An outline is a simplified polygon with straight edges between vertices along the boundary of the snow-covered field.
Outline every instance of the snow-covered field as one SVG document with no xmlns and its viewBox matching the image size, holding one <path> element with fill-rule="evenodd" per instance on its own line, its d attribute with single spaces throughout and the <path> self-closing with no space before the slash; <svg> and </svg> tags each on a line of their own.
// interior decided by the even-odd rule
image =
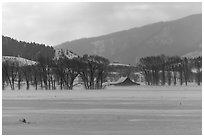
<svg viewBox="0 0 204 137">
<path fill-rule="evenodd" d="M 136 86 L 134 87 L 109 87 L 105 90 L 89 90 L 75 89 L 71 91 L 45 91 L 41 90 L 8 91 L 10 90 L 3 91 L 2 112 L 2 124 L 3 134 L 82 134 L 122 134 L 170 134 L 202 134 L 202 93 L 201 86 L 192 86 L 184 87 L 186 86 L 167 87 Z M 24 117 L 29 122 L 29 124 L 18 121 Z"/>
</svg>

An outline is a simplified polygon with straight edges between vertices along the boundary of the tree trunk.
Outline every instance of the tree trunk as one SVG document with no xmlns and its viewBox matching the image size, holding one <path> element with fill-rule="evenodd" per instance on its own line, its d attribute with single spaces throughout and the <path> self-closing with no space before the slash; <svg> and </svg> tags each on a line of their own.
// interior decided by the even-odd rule
<svg viewBox="0 0 204 137">
<path fill-rule="evenodd" d="M 177 78 L 176 75 L 176 71 L 174 74 L 174 85 L 178 84 L 177 83 L 177 79 L 176 81 Z"/>
<path fill-rule="evenodd" d="M 50 77 L 48 80 L 48 87 L 50 91 L 51 86 Z"/>
<path fill-rule="evenodd" d="M 40 80 L 41 89 L 43 89 L 43 82 L 41 77 Z"/>
<path fill-rule="evenodd" d="M 183 83 L 183 73 L 184 72 L 180 71 L 180 85 L 184 84 Z"/>
<path fill-rule="evenodd" d="M 101 80 L 99 81 L 101 81 L 100 85 L 101 83 L 100 88 L 104 87 L 103 86 L 102 83 L 103 85 L 103 73 L 101 73 Z"/>
<path fill-rule="evenodd" d="M 18 90 L 20 90 L 21 86 L 21 81 L 22 80 L 18 79 Z"/>
<path fill-rule="evenodd" d="M 200 86 L 201 80 L 202 76 L 201 78 L 202 75 L 200 71 L 197 73 L 197 82 L 198 86 Z"/>
<path fill-rule="evenodd" d="M 168 71 L 168 84 L 170 87 L 171 83 L 171 73 L 172 72 Z"/>
<path fill-rule="evenodd" d="M 162 85 L 165 85 L 165 70 L 163 65 L 162 68 Z"/>
<path fill-rule="evenodd" d="M 73 83 L 75 78 L 71 78 L 69 89 L 72 90 L 73 88 Z"/>
<path fill-rule="evenodd" d="M 35 81 L 35 88 L 37 91 L 37 81 Z"/>
<path fill-rule="evenodd" d="M 12 77 L 12 90 L 16 89 L 15 88 L 14 77 Z"/>
<path fill-rule="evenodd" d="M 3 78 L 2 83 L 2 90 L 6 89 L 5 88 L 5 80 Z"/>
<path fill-rule="evenodd" d="M 7 78 L 9 82 L 11 88 L 12 90 L 12 83 L 9 77 L 9 75 L 7 75 Z"/>
<path fill-rule="evenodd" d="M 35 90 L 37 90 L 37 77 L 35 73 L 34 78 Z"/>
<path fill-rule="evenodd" d="M 53 81 L 53 88 L 56 89 L 55 84 L 55 78 Z"/>
<path fill-rule="evenodd" d="M 63 81 L 61 76 L 60 78 L 60 87 L 61 91 L 63 87 Z"/>
<path fill-rule="evenodd" d="M 26 80 L 26 85 L 27 85 L 26 89 L 29 90 L 29 80 Z"/>
</svg>

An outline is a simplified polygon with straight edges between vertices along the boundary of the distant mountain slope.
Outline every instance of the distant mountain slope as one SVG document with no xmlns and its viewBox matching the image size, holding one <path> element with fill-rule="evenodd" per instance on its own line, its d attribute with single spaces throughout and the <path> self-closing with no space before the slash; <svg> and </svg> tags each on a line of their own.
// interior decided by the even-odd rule
<svg viewBox="0 0 204 137">
<path fill-rule="evenodd" d="M 202 45 L 200 45 L 200 47 L 195 50 L 184 55 L 181 57 L 187 57 L 192 58 L 200 56 L 202 56 Z"/>
<path fill-rule="evenodd" d="M 16 63 L 20 65 L 18 66 L 22 66 L 33 65 L 37 64 L 37 62 L 29 60 L 24 58 L 11 56 L 3 56 L 2 58 L 2 62 L 8 61 L 10 63 Z"/>
<path fill-rule="evenodd" d="M 56 49 L 68 49 L 76 53 L 81 56 L 84 54 L 96 54 L 108 58 L 111 62 L 116 61 L 121 63 L 130 64 L 135 64 L 140 57 L 155 55 L 163 54 L 170 55 L 175 55 L 182 56 L 192 52 L 201 51 L 202 47 L 202 31 L 202 14 L 192 15 L 187 17 L 172 21 L 166 22 L 160 22 L 131 29 L 110 34 L 97 37 L 81 39 L 63 43 L 54 47 Z"/>
<path fill-rule="evenodd" d="M 46 46 L 43 44 L 33 43 L 35 42 L 30 43 L 22 41 L 18 41 L 9 37 L 3 36 L 2 37 L 2 55 L 5 56 L 13 56 L 17 57 L 19 56 L 28 59 L 32 60 L 36 60 L 41 56 L 47 58 L 53 58 L 55 53 L 55 50 L 52 48 L 54 47 Z"/>
</svg>

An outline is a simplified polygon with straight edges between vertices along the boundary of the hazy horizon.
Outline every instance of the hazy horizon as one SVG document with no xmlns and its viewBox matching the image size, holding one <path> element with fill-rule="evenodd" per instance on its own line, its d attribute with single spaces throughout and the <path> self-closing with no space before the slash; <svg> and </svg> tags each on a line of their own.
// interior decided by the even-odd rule
<svg viewBox="0 0 204 137">
<path fill-rule="evenodd" d="M 85 3 L 28 3 L 13 3 L 2 3 L 2 31 L 3 35 L 11 37 L 22 41 L 42 43 L 47 45 L 54 46 L 64 42 L 82 38 L 93 37 L 107 34 L 123 30 L 125 30 L 150 24 L 161 21 L 168 21 L 173 20 L 194 14 L 202 13 L 202 3 L 198 2 L 190 3 L 186 2 L 174 3 L 153 3 L 147 2 L 141 3 L 118 3 L 112 2 L 106 3 L 102 2 L 92 3 L 87 2 Z"/>
</svg>

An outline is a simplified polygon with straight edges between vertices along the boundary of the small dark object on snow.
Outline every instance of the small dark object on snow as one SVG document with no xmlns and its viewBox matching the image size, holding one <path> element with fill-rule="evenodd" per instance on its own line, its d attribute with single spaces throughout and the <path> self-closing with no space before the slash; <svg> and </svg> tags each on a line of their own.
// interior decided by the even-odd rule
<svg viewBox="0 0 204 137">
<path fill-rule="evenodd" d="M 30 122 L 27 122 L 25 118 L 21 118 L 23 119 L 18 120 L 23 123 L 30 124 Z"/>
<path fill-rule="evenodd" d="M 181 105 L 182 105 L 181 101 L 180 104 Z"/>
</svg>

